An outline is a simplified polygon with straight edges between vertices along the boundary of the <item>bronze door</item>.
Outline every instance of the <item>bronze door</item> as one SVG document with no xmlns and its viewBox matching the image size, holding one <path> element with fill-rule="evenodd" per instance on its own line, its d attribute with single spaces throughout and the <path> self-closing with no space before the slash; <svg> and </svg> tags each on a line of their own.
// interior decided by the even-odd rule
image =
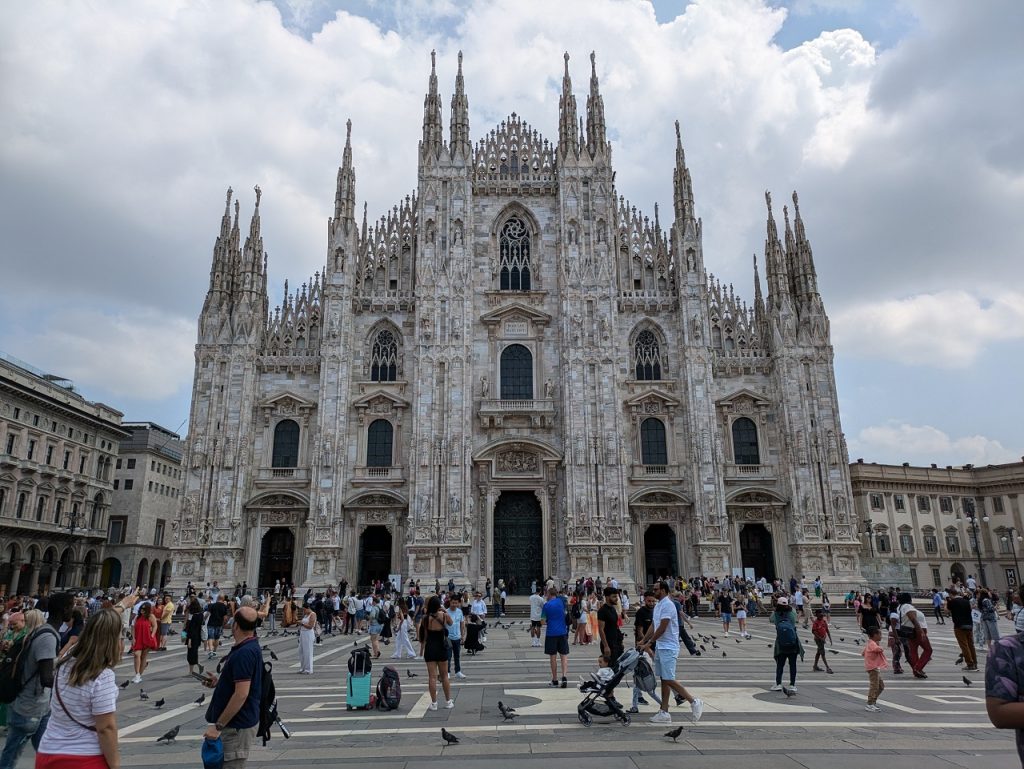
<svg viewBox="0 0 1024 769">
<path fill-rule="evenodd" d="M 532 580 L 543 581 L 543 549 L 542 516 L 540 504 L 534 493 L 527 491 L 504 491 L 499 498 L 494 515 L 494 581 L 504 580 L 507 586 L 514 586 L 516 594 L 527 594 Z"/>
</svg>

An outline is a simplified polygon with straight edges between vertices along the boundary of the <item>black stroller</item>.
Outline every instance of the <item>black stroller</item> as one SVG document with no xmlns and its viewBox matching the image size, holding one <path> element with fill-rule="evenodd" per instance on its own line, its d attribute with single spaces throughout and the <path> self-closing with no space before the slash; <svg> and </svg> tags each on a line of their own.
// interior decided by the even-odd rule
<svg viewBox="0 0 1024 769">
<path fill-rule="evenodd" d="M 626 675 L 632 675 L 641 656 L 633 648 L 624 652 L 618 659 L 615 672 L 611 678 L 604 682 L 599 681 L 592 673 L 592 679 L 581 683 L 579 690 L 586 693 L 577 708 L 579 721 L 588 728 L 592 725 L 594 717 L 603 718 L 613 718 L 627 727 L 631 722 L 631 718 L 617 701 L 609 696 Z"/>
<path fill-rule="evenodd" d="M 471 614 L 466 626 L 466 639 L 464 648 L 469 655 L 473 655 L 485 649 L 485 645 L 480 642 L 480 638 L 481 630 L 483 626 L 479 619 L 475 614 Z"/>
</svg>

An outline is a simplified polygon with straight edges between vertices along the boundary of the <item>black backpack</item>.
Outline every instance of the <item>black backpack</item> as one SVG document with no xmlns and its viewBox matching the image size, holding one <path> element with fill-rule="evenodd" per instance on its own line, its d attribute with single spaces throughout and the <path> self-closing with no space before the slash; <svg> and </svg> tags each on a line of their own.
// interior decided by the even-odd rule
<svg viewBox="0 0 1024 769">
<path fill-rule="evenodd" d="M 355 649 L 351 652 L 348 662 L 348 670 L 350 674 L 357 676 L 367 675 L 371 672 L 372 666 L 372 660 L 369 648 L 364 646 Z"/>
<path fill-rule="evenodd" d="M 272 663 L 264 661 L 261 679 L 261 694 L 259 706 L 259 722 L 256 736 L 262 738 L 262 743 L 264 747 L 271 738 L 273 725 L 280 723 L 277 705 L 276 690 L 272 674 Z M 287 740 L 291 734 L 281 724 L 282 732 Z"/>
<path fill-rule="evenodd" d="M 49 633 L 59 642 L 59 637 L 55 629 L 48 624 L 40 627 L 13 644 L 0 660 L 0 704 L 12 704 L 29 681 L 22 681 L 27 661 L 27 653 L 35 640 L 42 635 Z M 37 669 L 32 678 L 39 674 Z"/>
<path fill-rule="evenodd" d="M 381 678 L 376 686 L 376 707 L 380 710 L 395 710 L 400 706 L 401 696 L 401 688 L 400 677 L 396 669 L 391 666 L 386 666 L 383 670 Z"/>
</svg>

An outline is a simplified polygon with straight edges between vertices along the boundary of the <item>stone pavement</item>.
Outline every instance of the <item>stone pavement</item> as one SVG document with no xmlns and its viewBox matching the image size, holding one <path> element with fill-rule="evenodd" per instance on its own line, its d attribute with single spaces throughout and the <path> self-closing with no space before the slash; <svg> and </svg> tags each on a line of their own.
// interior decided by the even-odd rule
<svg viewBox="0 0 1024 769">
<path fill-rule="evenodd" d="M 770 646 L 775 633 L 765 618 L 750 620 L 751 640 L 724 637 L 720 623 L 710 618 L 696 620 L 696 632 L 709 636 L 705 655 L 680 659 L 680 679 L 707 704 L 701 722 L 692 724 L 687 706 L 672 709 L 675 724 L 685 727 L 677 744 L 662 736 L 667 728 L 646 723 L 653 706 L 645 707 L 630 726 L 596 723 L 588 729 L 579 724 L 575 709 L 582 695 L 571 685 L 595 667 L 597 646 L 570 647 L 570 689 L 550 689 L 547 657 L 529 643 L 526 620 L 518 620 L 508 629 L 491 627 L 486 652 L 463 658 L 465 681 L 453 682 L 454 710 L 427 711 L 426 674 L 422 661 L 391 661 L 389 646 L 374 664 L 374 683 L 384 664 L 393 664 L 402 675 L 403 695 L 401 710 L 390 713 L 345 710 L 345 662 L 356 641 L 346 636 L 327 637 L 315 651 L 314 677 L 298 676 L 296 636 L 265 638 L 280 658 L 274 669 L 281 714 L 293 734 L 286 742 L 278 731 L 268 746 L 253 749 L 249 766 L 273 765 L 274 769 L 322 766 L 392 768 L 471 766 L 475 769 L 548 769 L 553 760 L 590 769 L 679 767 L 685 760 L 706 769 L 741 765 L 770 769 L 859 769 L 895 759 L 901 768 L 1012 769 L 1018 765 L 1011 732 L 993 729 L 984 712 L 984 672 L 969 674 L 973 685 L 966 687 L 953 663 L 958 651 L 949 625 L 931 629 L 935 655 L 925 680 L 887 674 L 881 714 L 864 712 L 867 685 L 853 620 L 842 619 L 834 632 L 836 654 L 828 655 L 836 674 L 811 673 L 813 650 L 809 630 L 801 634 L 809 655 L 799 669 L 797 696 L 768 691 L 775 673 Z M 120 691 L 119 722 L 123 766 L 198 766 L 205 707 L 191 704 L 203 689 L 186 671 L 183 647 L 156 656 L 141 685 L 152 699 L 140 700 L 138 684 Z M 506 724 L 497 711 L 497 701 L 516 707 L 520 717 Z M 172 746 L 157 745 L 155 739 L 177 724 L 181 734 Z M 461 739 L 460 745 L 444 746 L 439 736 L 442 725 Z M 129 660 L 118 669 L 119 683 L 131 676 Z M 17 769 L 32 767 L 32 751 L 28 748 Z M 628 704 L 630 691 L 622 686 L 617 697 Z M 152 703 L 165 697 L 165 707 L 157 710 Z"/>
</svg>

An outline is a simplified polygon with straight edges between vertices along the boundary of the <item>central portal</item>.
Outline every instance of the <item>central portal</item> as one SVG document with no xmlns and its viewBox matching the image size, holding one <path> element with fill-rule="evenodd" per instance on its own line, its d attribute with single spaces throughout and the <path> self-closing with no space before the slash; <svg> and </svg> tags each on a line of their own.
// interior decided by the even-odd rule
<svg viewBox="0 0 1024 769">
<path fill-rule="evenodd" d="M 503 491 L 496 504 L 493 529 L 494 581 L 504 580 L 509 593 L 528 593 L 532 579 L 543 583 L 543 536 L 541 506 L 533 491 Z"/>
<path fill-rule="evenodd" d="M 261 545 L 260 564 L 258 587 L 264 589 L 272 589 L 276 581 L 280 580 L 283 584 L 290 584 L 292 580 L 293 559 L 295 544 L 294 534 L 290 528 L 276 527 L 268 530 L 263 537 Z"/>
</svg>

